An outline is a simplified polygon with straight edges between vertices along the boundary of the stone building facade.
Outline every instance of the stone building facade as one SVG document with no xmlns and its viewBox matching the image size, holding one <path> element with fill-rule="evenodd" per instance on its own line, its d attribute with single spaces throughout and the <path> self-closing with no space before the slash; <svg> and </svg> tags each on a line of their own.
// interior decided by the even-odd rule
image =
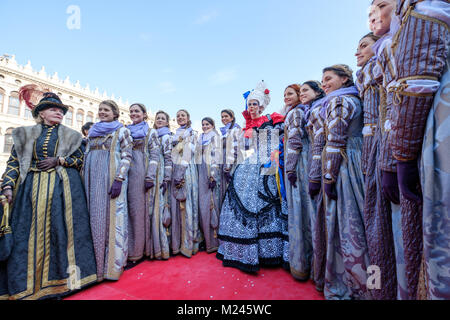
<svg viewBox="0 0 450 320">
<path fill-rule="evenodd" d="M 109 97 L 106 92 L 100 93 L 98 88 L 91 90 L 89 85 L 82 87 L 79 81 L 72 83 L 68 77 L 64 80 L 59 78 L 57 73 L 50 75 L 47 74 L 43 66 L 40 71 L 33 70 L 30 61 L 24 66 L 18 64 L 14 56 L 4 55 L 0 57 L 0 175 L 4 172 L 13 142 L 11 134 L 13 129 L 20 126 L 30 126 L 36 124 L 28 107 L 23 103 L 19 103 L 18 93 L 21 86 L 29 84 L 38 84 L 49 89 L 60 97 L 63 103 L 70 106 L 70 108 L 63 121 L 65 125 L 79 131 L 84 123 L 98 121 L 97 110 L 101 101 L 108 100 L 114 100 L 119 106 L 121 115 L 119 120 L 126 125 L 131 123 L 129 115 L 129 101 L 122 102 L 122 98 L 115 98 L 114 94 Z M 149 123 L 153 126 L 154 119 L 154 115 L 149 109 Z M 171 128 L 177 127 L 173 118 L 171 121 Z"/>
</svg>

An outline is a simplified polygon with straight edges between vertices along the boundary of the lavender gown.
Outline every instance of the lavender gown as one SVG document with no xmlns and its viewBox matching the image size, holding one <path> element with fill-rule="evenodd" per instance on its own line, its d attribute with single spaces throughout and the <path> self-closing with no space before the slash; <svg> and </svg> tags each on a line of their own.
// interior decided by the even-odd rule
<svg viewBox="0 0 450 320">
<path fill-rule="evenodd" d="M 153 188 L 151 196 L 152 210 L 151 217 L 152 221 L 151 228 L 151 236 L 152 258 L 157 259 L 162 259 L 166 260 L 170 258 L 170 251 L 171 225 L 167 229 L 164 225 L 164 213 L 165 209 L 170 210 L 170 198 L 171 190 L 170 185 L 172 174 L 172 159 L 171 155 L 172 149 L 172 134 L 166 134 L 159 138 L 159 143 L 160 149 L 158 153 L 158 164 L 155 183 L 155 188 Z M 169 187 L 164 195 L 160 186 L 165 181 L 167 180 Z"/>
<path fill-rule="evenodd" d="M 202 235 L 199 226 L 198 191 L 198 174 L 194 156 L 195 149 L 195 145 L 197 138 L 197 132 L 193 130 L 183 130 L 179 136 L 174 136 L 172 154 L 173 164 L 173 168 L 171 190 L 171 204 L 172 220 L 171 243 L 172 253 L 175 255 L 180 253 L 189 258 L 196 254 L 199 249 L 199 244 L 202 240 Z M 183 190 L 186 196 L 185 201 L 177 200 L 175 196 L 176 187 L 174 181 L 185 179 Z"/>
<path fill-rule="evenodd" d="M 156 178 L 156 171 L 159 159 L 159 141 L 157 135 L 156 130 L 149 130 L 147 136 L 140 140 L 135 139 L 133 143 L 132 160 L 128 174 L 129 179 L 128 188 L 128 233 L 129 237 L 128 250 L 128 260 L 133 261 L 137 261 L 144 257 L 149 257 L 153 255 L 151 245 L 151 218 L 150 214 L 153 209 L 153 202 L 150 200 L 154 190 L 145 191 L 144 184 L 146 178 L 154 182 Z"/>
<path fill-rule="evenodd" d="M 220 166 L 221 155 L 220 151 L 221 147 L 220 142 L 221 140 L 219 135 L 215 134 L 208 143 L 202 145 L 202 134 L 197 142 L 196 149 L 196 160 L 198 172 L 199 206 L 199 221 L 201 230 L 204 237 L 207 253 L 212 253 L 218 250 L 219 242 L 217 238 L 217 230 L 218 226 L 213 225 L 213 214 L 215 214 L 216 222 L 218 222 L 220 211 L 220 204 L 219 206 L 221 185 L 220 174 L 219 170 Z M 209 189 L 209 178 L 213 177 L 217 184 L 214 190 Z"/>
<path fill-rule="evenodd" d="M 360 100 L 357 96 L 343 96 L 332 98 L 326 110 L 325 128 L 327 143 L 323 153 L 323 175 L 327 180 L 331 175 L 336 181 L 337 201 L 330 199 L 326 196 L 326 220 L 327 250 L 325 284 L 324 294 L 327 300 L 368 299 L 372 298 L 366 287 L 367 279 L 366 269 L 370 266 L 363 219 L 364 188 L 363 177 L 361 168 L 362 130 L 362 113 Z M 338 162 L 339 157 L 342 161 Z"/>
<path fill-rule="evenodd" d="M 127 200 L 128 172 L 132 157 L 132 138 L 128 129 L 123 127 L 106 136 L 89 139 L 84 167 L 84 179 L 91 222 L 91 228 L 97 265 L 97 273 L 98 281 L 106 280 L 119 280 L 127 261 L 128 255 L 128 209 Z M 111 199 L 108 193 L 115 178 L 123 180 L 121 193 L 117 199 Z"/>
</svg>

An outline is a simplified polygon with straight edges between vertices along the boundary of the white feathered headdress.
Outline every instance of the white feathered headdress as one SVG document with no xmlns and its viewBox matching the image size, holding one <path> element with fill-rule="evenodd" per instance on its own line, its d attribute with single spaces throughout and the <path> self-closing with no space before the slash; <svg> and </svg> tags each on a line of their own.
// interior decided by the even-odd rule
<svg viewBox="0 0 450 320">
<path fill-rule="evenodd" d="M 270 90 L 268 89 L 267 88 L 265 83 L 264 80 L 257 84 L 256 88 L 252 91 L 250 93 L 247 98 L 247 101 L 253 100 L 257 100 L 259 103 L 261 107 L 265 109 L 270 103 L 271 100 L 270 95 Z"/>
</svg>

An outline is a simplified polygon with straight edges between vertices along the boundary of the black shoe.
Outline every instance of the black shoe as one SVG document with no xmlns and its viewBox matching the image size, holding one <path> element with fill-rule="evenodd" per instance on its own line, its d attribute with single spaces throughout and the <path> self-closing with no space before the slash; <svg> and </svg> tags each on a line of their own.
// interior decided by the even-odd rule
<svg viewBox="0 0 450 320">
<path fill-rule="evenodd" d="M 128 270 L 129 270 L 133 268 L 139 264 L 138 261 L 128 261 L 127 264 L 124 269 L 125 271 Z"/>
</svg>

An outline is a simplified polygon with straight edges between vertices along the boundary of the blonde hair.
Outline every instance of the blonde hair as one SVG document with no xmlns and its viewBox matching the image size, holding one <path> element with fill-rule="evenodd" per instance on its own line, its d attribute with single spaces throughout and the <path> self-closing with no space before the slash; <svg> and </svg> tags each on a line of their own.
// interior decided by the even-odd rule
<svg viewBox="0 0 450 320">
<path fill-rule="evenodd" d="M 116 102 L 112 100 L 104 100 L 106 101 L 102 101 L 99 105 L 103 105 L 102 104 L 109 106 L 112 110 L 115 117 L 114 120 L 118 120 L 120 116 L 120 113 L 119 108 Z"/>
<path fill-rule="evenodd" d="M 190 128 L 192 125 L 192 123 L 190 119 L 190 115 L 188 111 L 184 109 L 180 109 L 177 113 L 178 114 L 179 112 L 183 112 L 186 113 L 187 117 L 188 117 L 188 121 L 186 125 L 186 128 Z"/>
<path fill-rule="evenodd" d="M 156 119 L 159 114 L 164 114 L 166 116 L 167 122 L 168 123 L 167 126 L 170 130 L 170 116 L 164 111 L 161 110 L 159 111 L 155 114 L 155 122 L 153 127 L 154 129 L 158 129 L 156 125 Z"/>
</svg>

